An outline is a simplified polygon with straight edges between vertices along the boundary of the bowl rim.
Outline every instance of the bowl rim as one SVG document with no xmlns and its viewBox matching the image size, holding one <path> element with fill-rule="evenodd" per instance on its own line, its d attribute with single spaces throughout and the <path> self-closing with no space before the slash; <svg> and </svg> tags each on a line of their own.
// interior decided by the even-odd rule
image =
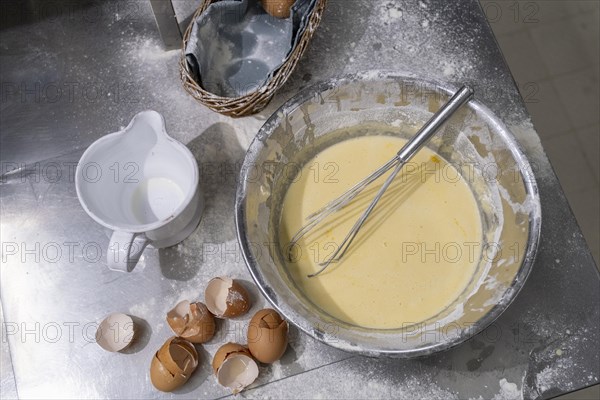
<svg viewBox="0 0 600 400">
<path fill-rule="evenodd" d="M 250 274 L 261 292 L 273 307 L 295 326 L 310 336 L 329 346 L 349 352 L 370 356 L 385 356 L 401 358 L 411 358 L 425 356 L 452 348 L 475 336 L 493 323 L 512 303 L 522 289 L 533 267 L 539 246 L 541 230 L 542 216 L 538 185 L 530 163 L 521 145 L 513 134 L 491 110 L 475 98 L 471 100 L 467 106 L 471 108 L 498 132 L 509 145 L 508 148 L 520 168 L 528 167 L 529 179 L 523 179 L 524 185 L 530 198 L 532 209 L 531 215 L 538 217 L 529 219 L 529 230 L 526 250 L 520 267 L 511 285 L 504 294 L 503 301 L 495 305 L 469 328 L 461 330 L 459 335 L 453 336 L 448 340 L 413 349 L 401 349 L 395 350 L 360 347 L 343 338 L 325 333 L 287 304 L 279 302 L 273 290 L 268 286 L 253 252 L 247 233 L 245 203 L 247 192 L 247 173 L 255 163 L 256 156 L 265 145 L 265 141 L 286 115 L 294 111 L 308 100 L 324 91 L 358 81 L 394 80 L 424 84 L 436 88 L 451 96 L 459 88 L 452 84 L 433 79 L 386 71 L 371 71 L 343 75 L 318 82 L 302 90 L 287 101 L 270 116 L 260 129 L 248 148 L 241 170 L 236 193 L 235 206 L 235 219 L 236 233 L 243 257 Z"/>
</svg>

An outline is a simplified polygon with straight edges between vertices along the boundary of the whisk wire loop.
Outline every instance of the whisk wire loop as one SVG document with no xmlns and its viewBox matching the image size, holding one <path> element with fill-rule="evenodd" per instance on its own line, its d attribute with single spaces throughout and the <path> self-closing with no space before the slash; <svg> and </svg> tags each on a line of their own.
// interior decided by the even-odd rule
<svg viewBox="0 0 600 400">
<path fill-rule="evenodd" d="M 440 110 L 436 112 L 430 120 L 419 130 L 415 136 L 408 141 L 396 155 L 385 164 L 337 198 L 333 200 L 309 216 L 306 223 L 293 237 L 288 248 L 292 249 L 302 237 L 312 230 L 327 217 L 344 208 L 367 187 L 393 168 L 393 172 L 389 175 L 367 208 L 361 215 L 334 253 L 326 260 L 318 265 L 322 267 L 315 273 L 308 275 L 309 278 L 316 277 L 326 270 L 333 263 L 339 262 L 346 253 L 360 230 L 402 168 L 435 134 L 440 128 L 460 107 L 468 102 L 473 96 L 473 89 L 467 86 L 462 86 Z"/>
</svg>

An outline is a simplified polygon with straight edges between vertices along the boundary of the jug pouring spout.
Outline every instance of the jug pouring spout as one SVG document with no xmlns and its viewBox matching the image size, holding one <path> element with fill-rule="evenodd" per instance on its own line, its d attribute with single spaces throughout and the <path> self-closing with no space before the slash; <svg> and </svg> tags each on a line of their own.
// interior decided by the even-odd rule
<svg viewBox="0 0 600 400">
<path fill-rule="evenodd" d="M 135 154 L 140 154 L 144 155 L 151 149 L 166 138 L 170 138 L 167 133 L 164 119 L 162 115 L 155 111 L 151 110 L 146 110 L 135 115 L 128 126 L 122 131 L 122 135 L 115 137 L 115 142 L 121 146 L 127 146 L 127 149 Z"/>
</svg>

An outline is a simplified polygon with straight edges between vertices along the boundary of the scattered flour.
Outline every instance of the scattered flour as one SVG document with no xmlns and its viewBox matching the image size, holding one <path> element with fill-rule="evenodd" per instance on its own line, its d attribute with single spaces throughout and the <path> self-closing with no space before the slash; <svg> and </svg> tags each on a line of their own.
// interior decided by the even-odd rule
<svg viewBox="0 0 600 400">
<path fill-rule="evenodd" d="M 354 376 L 345 369 L 336 364 L 306 374 L 285 379 L 279 382 L 271 383 L 267 389 L 258 388 L 247 393 L 250 398 L 264 398 L 271 399 L 294 398 L 329 399 L 333 398 L 348 399 L 355 398 L 412 400 L 416 399 L 439 400 L 459 400 L 457 394 L 442 388 L 432 382 L 425 382 L 413 377 L 403 380 L 399 377 L 394 379 L 380 377 L 375 373 L 366 373 L 367 376 Z M 332 387 L 331 382 L 338 382 Z"/>
<path fill-rule="evenodd" d="M 455 74 L 455 69 L 453 65 L 449 63 L 444 61 L 443 64 L 443 72 L 444 76 L 450 76 Z"/>
<path fill-rule="evenodd" d="M 554 364 L 545 368 L 536 375 L 536 384 L 540 392 L 543 393 L 551 389 L 558 389 L 565 391 L 574 390 L 573 382 L 564 379 L 567 372 L 573 368 L 574 364 L 573 360 L 569 358 L 559 358 Z"/>
<path fill-rule="evenodd" d="M 395 22 L 399 20 L 403 17 L 403 12 L 397 5 L 392 2 L 387 2 L 389 3 L 384 3 L 381 7 L 377 16 L 378 19 L 385 24 L 388 25 Z"/>
<path fill-rule="evenodd" d="M 391 8 L 388 12 L 389 17 L 391 20 L 395 20 L 401 18 L 403 14 L 402 11 L 396 8 Z"/>
<path fill-rule="evenodd" d="M 500 393 L 494 396 L 493 400 L 521 400 L 522 396 L 521 392 L 516 384 L 508 382 L 506 379 L 502 379 L 499 381 L 500 389 Z"/>
<path fill-rule="evenodd" d="M 142 303 L 138 303 L 130 307 L 129 310 L 130 315 L 131 315 L 143 318 L 153 314 L 156 308 L 156 297 L 151 297 L 150 299 Z"/>
<path fill-rule="evenodd" d="M 447 400 L 458 399 L 458 396 L 454 393 L 446 389 L 440 387 L 434 383 L 424 383 L 413 377 L 399 385 L 400 393 L 392 393 L 396 398 L 405 400 L 420 399 L 443 400 Z"/>
<path fill-rule="evenodd" d="M 508 382 L 507 379 L 503 378 L 499 382 L 500 391 L 489 399 L 494 400 L 522 400 L 523 396 L 521 391 L 515 383 Z M 471 398 L 468 400 L 489 400 L 482 397 L 484 396 L 480 396 L 476 398 Z"/>
</svg>

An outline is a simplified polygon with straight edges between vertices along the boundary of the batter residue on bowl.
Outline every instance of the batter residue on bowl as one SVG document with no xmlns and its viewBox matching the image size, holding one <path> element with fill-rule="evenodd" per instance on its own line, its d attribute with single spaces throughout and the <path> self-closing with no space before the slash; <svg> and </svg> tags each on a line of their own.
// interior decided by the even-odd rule
<svg viewBox="0 0 600 400">
<path fill-rule="evenodd" d="M 367 328 L 384 329 L 398 328 L 423 321 L 436 315 L 457 299 L 472 278 L 481 253 L 482 226 L 478 206 L 468 184 L 455 168 L 430 149 L 423 148 L 396 178 L 342 260 L 314 279 L 306 276 L 320 269 L 318 265 L 329 257 L 373 198 L 385 177 L 370 186 L 346 208 L 330 217 L 315 230 L 301 240 L 292 252 L 293 258 L 287 265 L 292 278 L 301 291 L 319 308 L 340 320 Z M 288 189 L 282 211 L 280 237 L 282 249 L 303 225 L 308 216 L 367 176 L 391 158 L 405 143 L 405 139 L 389 136 L 366 136 L 346 140 L 325 149 L 305 165 Z"/>
</svg>

